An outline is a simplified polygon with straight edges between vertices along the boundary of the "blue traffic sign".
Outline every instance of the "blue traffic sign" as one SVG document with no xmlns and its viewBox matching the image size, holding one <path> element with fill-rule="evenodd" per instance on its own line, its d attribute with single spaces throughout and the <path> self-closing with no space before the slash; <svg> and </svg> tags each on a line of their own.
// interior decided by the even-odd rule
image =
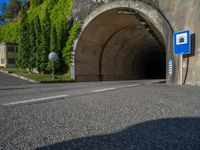
<svg viewBox="0 0 200 150">
<path fill-rule="evenodd" d="M 185 30 L 183 31 L 175 32 L 174 35 L 174 55 L 189 54 L 191 53 L 191 45 L 190 32 L 189 30 Z"/>
</svg>

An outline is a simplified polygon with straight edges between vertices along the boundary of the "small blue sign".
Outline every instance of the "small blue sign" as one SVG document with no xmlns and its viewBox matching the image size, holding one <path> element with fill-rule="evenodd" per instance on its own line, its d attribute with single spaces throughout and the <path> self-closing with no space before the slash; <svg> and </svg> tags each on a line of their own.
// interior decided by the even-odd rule
<svg viewBox="0 0 200 150">
<path fill-rule="evenodd" d="M 189 30 L 185 30 L 183 31 L 175 32 L 174 35 L 174 55 L 189 54 L 191 53 L 191 45 L 190 32 Z"/>
</svg>

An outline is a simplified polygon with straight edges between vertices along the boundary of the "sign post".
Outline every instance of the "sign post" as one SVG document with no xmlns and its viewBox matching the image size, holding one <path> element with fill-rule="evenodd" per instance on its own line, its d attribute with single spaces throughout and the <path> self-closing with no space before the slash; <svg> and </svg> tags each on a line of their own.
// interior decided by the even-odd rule
<svg viewBox="0 0 200 150">
<path fill-rule="evenodd" d="M 183 85 L 183 54 L 181 54 L 180 57 L 180 85 Z"/>
<path fill-rule="evenodd" d="M 180 81 L 180 85 L 184 84 L 183 83 L 183 56 L 185 54 L 190 54 L 191 52 L 191 45 L 190 32 L 189 30 L 185 30 L 183 31 L 175 32 L 174 35 L 174 55 L 179 56 L 180 56 Z"/>
<path fill-rule="evenodd" d="M 58 59 L 58 55 L 54 52 L 51 52 L 48 56 L 49 59 L 52 63 L 52 79 L 55 79 L 55 71 L 54 64 L 57 59 Z"/>
</svg>

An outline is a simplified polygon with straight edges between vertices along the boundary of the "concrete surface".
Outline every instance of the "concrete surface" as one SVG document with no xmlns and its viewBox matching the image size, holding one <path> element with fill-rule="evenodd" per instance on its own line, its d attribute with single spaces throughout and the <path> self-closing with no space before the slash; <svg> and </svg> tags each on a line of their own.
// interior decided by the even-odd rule
<svg viewBox="0 0 200 150">
<path fill-rule="evenodd" d="M 28 81 L 28 83 L 40 83 L 36 81 L 29 78 L 27 78 L 23 76 L 13 73 L 9 73 L 9 72 L 4 70 L 0 70 L 0 72 L 4 74 L 5 75 L 18 79 L 20 79 L 22 81 Z"/>
<path fill-rule="evenodd" d="M 159 6 L 160 10 L 165 16 L 169 21 L 172 26 L 174 31 L 178 31 L 182 30 L 187 29 L 191 30 L 191 34 L 193 34 L 192 39 L 192 54 L 184 58 L 184 62 L 183 66 L 184 72 L 183 78 L 185 78 L 187 84 L 194 85 L 200 85 L 200 66 L 199 68 L 200 62 L 200 34 L 200 29 L 199 31 L 200 25 L 200 0 L 178 0 L 167 2 L 169 1 L 164 0 L 160 0 L 159 2 Z"/>
<path fill-rule="evenodd" d="M 112 37 L 112 28 L 106 31 L 106 29 L 111 23 L 114 31 L 117 27 L 115 20 L 121 20 L 121 22 L 126 22 L 125 17 L 120 19 L 120 15 L 111 17 L 106 21 L 106 17 L 102 21 L 98 15 L 112 9 L 113 9 L 113 5 L 118 6 L 118 8 L 130 8 L 139 11 L 142 18 L 150 22 L 150 27 L 154 27 L 160 32 L 158 33 L 153 30 L 153 32 L 161 42 L 162 41 L 159 34 L 163 36 L 166 53 L 166 72 L 168 72 L 168 60 L 173 59 L 173 75 L 171 76 L 167 75 L 167 81 L 174 83 L 180 83 L 179 70 L 180 67 L 179 62 L 179 56 L 173 57 L 173 32 L 187 29 L 191 30 L 192 36 L 192 54 L 184 57 L 183 68 L 183 78 L 187 84 L 194 85 L 200 85 L 200 66 L 199 68 L 200 61 L 199 57 L 200 45 L 199 31 L 200 25 L 200 0 L 140 0 L 142 1 L 136 0 L 100 0 L 96 1 L 92 0 L 87 1 L 83 0 L 76 0 L 73 10 L 73 15 L 75 19 L 79 19 L 84 21 L 83 30 L 79 39 L 75 44 L 78 43 L 75 47 L 76 53 L 75 53 L 77 60 L 74 59 L 77 77 L 77 80 L 80 76 L 80 80 L 98 80 L 105 74 L 105 78 L 112 78 L 112 79 L 119 78 L 130 78 L 129 74 L 133 76 L 130 70 L 125 73 L 120 68 L 120 66 L 114 67 L 116 71 L 113 73 L 111 64 L 116 64 L 113 58 L 120 48 L 124 52 L 128 51 L 127 48 L 130 49 L 131 42 L 133 45 L 132 50 L 142 51 L 140 47 L 144 45 L 143 41 L 137 40 L 145 34 L 135 26 L 133 29 L 137 30 L 141 35 L 134 34 L 137 38 L 133 38 L 127 30 L 125 36 L 119 36 L 122 34 L 118 34 L 114 43 L 105 41 Z M 109 54 L 103 53 L 108 57 L 103 56 L 103 60 L 109 58 L 113 61 L 108 64 L 107 62 L 101 63 L 98 62 L 98 55 L 102 49 L 102 45 L 106 46 L 111 45 L 110 49 L 113 49 L 113 55 L 111 56 Z M 131 63 L 123 64 L 124 54 L 119 53 L 116 58 L 118 58 L 121 66 L 122 64 L 126 69 L 126 65 L 131 66 Z M 111 68 L 111 72 L 108 72 L 103 67 L 101 72 L 101 64 L 106 64 L 106 68 Z M 94 72 L 88 72 L 87 68 L 91 67 Z M 150 50 L 151 40 L 147 41 Z M 94 59 L 95 59 L 93 66 L 89 63 Z M 104 38 L 105 42 L 101 40 L 96 36 Z M 159 14 L 165 19 L 159 19 Z M 82 40 L 86 44 L 80 44 Z M 135 19 L 130 17 L 130 21 Z M 86 28 L 87 33 L 83 33 Z M 82 35 L 87 34 L 87 38 Z M 132 57 L 134 63 L 134 53 Z M 109 73 L 113 76 L 108 77 Z M 98 19 L 99 18 L 99 22 L 95 24 Z M 160 29 L 158 25 L 163 26 Z M 117 42 L 118 46 L 113 44 Z M 133 43 L 137 43 L 135 47 Z M 168 22 L 168 25 L 164 22 Z M 170 28 L 167 28 L 169 24 Z M 102 75 L 99 73 L 103 72 Z M 93 27 L 91 28 L 92 23 Z"/>
<path fill-rule="evenodd" d="M 31 82 L 17 78 L 9 75 L 2 72 L 0 72 L 0 86 L 4 86 L 15 85 L 26 84 L 30 84 Z"/>
</svg>

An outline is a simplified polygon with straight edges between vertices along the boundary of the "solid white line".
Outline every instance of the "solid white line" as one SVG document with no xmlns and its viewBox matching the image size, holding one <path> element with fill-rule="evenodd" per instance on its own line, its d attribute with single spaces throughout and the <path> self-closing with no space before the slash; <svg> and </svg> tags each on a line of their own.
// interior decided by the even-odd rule
<svg viewBox="0 0 200 150">
<path fill-rule="evenodd" d="M 117 88 L 115 87 L 111 88 L 107 88 L 103 89 L 94 90 L 90 91 L 95 93 L 98 92 L 102 92 L 106 91 L 115 90 Z"/>
<path fill-rule="evenodd" d="M 68 95 L 57 95 L 59 96 L 46 97 L 35 99 L 20 101 L 14 102 L 2 104 L 2 105 L 7 106 L 15 105 L 24 104 L 36 102 L 44 101 L 58 99 L 68 97 Z"/>
</svg>

